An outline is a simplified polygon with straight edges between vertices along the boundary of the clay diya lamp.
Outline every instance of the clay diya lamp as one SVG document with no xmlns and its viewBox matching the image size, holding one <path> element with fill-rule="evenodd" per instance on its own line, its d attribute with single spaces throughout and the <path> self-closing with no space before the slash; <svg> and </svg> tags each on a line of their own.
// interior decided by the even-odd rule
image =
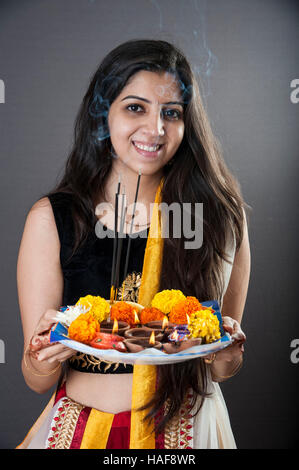
<svg viewBox="0 0 299 470">
<path fill-rule="evenodd" d="M 151 338 L 152 331 L 150 328 L 142 327 L 136 327 L 138 328 L 134 328 L 126 330 L 124 334 L 126 338 L 131 339 L 147 338 L 149 340 L 150 336 Z M 157 331 L 155 331 L 155 338 L 157 341 L 161 341 L 164 335 L 163 332 Z"/>
<path fill-rule="evenodd" d="M 156 340 L 155 336 L 154 331 L 152 331 L 150 337 L 147 338 L 141 337 L 128 338 L 124 340 L 124 343 L 128 351 L 134 353 L 139 352 L 145 349 L 151 348 L 160 349 L 162 348 L 162 344 Z"/>
<path fill-rule="evenodd" d="M 194 346 L 200 345 L 203 341 L 199 338 L 192 338 L 190 339 L 184 340 L 176 342 L 167 343 L 163 343 L 163 350 L 168 354 L 172 354 L 184 351 L 184 350 L 189 349 Z"/>
<path fill-rule="evenodd" d="M 128 351 L 134 353 L 139 352 L 146 349 L 151 348 L 161 349 L 162 345 L 163 344 L 157 341 L 156 340 L 154 344 L 149 344 L 148 338 L 129 338 L 124 340 L 124 343 Z"/>
<path fill-rule="evenodd" d="M 104 333 L 116 334 L 120 336 L 124 336 L 126 329 L 127 331 L 130 327 L 131 326 L 127 323 L 122 321 L 119 321 L 115 319 L 116 320 L 106 320 L 101 322 L 100 325 L 100 331 Z"/>
<path fill-rule="evenodd" d="M 169 322 L 167 317 L 165 316 L 163 320 L 157 321 L 152 321 L 145 324 L 144 326 L 150 329 L 155 331 L 155 335 L 159 330 L 163 335 L 163 341 L 164 339 L 165 341 L 166 337 L 165 335 L 169 335 L 173 330 L 176 325 L 172 323 Z"/>
<path fill-rule="evenodd" d="M 163 344 L 163 349 L 166 353 L 171 354 L 177 353 L 185 350 L 202 343 L 202 338 L 188 338 L 189 332 L 187 325 L 180 325 L 176 326 L 174 330 L 168 337 L 169 342 Z"/>
</svg>

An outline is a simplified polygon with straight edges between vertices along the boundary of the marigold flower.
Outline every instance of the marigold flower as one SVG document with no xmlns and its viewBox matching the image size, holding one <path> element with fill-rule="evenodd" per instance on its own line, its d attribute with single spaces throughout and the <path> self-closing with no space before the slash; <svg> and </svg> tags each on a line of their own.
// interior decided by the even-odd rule
<svg viewBox="0 0 299 470">
<path fill-rule="evenodd" d="M 170 322 L 178 324 L 187 324 L 188 320 L 187 315 L 190 317 L 191 314 L 201 309 L 202 307 L 200 303 L 196 298 L 188 295 L 185 299 L 180 301 L 172 307 L 169 317 Z"/>
<path fill-rule="evenodd" d="M 179 290 L 173 290 L 175 289 L 167 290 L 167 289 L 157 293 L 154 297 L 151 303 L 151 306 L 156 308 L 160 310 L 165 314 L 168 315 L 171 310 L 175 304 L 176 304 L 180 301 L 185 299 L 186 298 L 184 294 Z"/>
<path fill-rule="evenodd" d="M 90 312 L 88 312 L 78 316 L 71 324 L 68 330 L 68 334 L 69 338 L 79 342 L 86 343 L 88 344 L 91 340 L 93 340 L 96 335 L 96 333 L 100 331 L 100 327 L 99 323 Z"/>
<path fill-rule="evenodd" d="M 192 313 L 190 317 L 190 321 L 188 327 L 191 337 L 196 338 L 201 337 L 205 343 L 211 343 L 221 338 L 220 330 L 219 321 L 216 315 L 211 313 L 210 309 L 205 309 Z"/>
<path fill-rule="evenodd" d="M 154 321 L 159 321 L 164 319 L 165 314 L 160 310 L 154 307 L 147 307 L 142 310 L 139 317 L 142 324 L 145 324 Z"/>
<path fill-rule="evenodd" d="M 135 314 L 138 315 L 138 311 L 137 308 L 132 305 L 131 305 L 124 301 L 120 301 L 113 305 L 112 305 L 110 313 L 111 320 L 117 319 L 119 321 L 123 321 L 127 323 L 131 326 L 135 326 L 135 318 L 136 318 Z"/>
<path fill-rule="evenodd" d="M 109 315 L 110 310 L 110 306 L 108 302 L 103 298 L 99 296 L 96 296 L 88 295 L 84 297 L 82 297 L 77 301 L 76 305 L 81 305 L 82 307 L 89 308 L 89 313 L 92 313 L 94 317 L 99 323 L 107 319 Z"/>
</svg>

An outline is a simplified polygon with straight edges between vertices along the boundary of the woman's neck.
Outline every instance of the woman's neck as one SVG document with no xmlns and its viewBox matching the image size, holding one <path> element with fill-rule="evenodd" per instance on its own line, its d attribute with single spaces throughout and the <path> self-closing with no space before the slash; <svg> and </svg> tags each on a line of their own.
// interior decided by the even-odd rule
<svg viewBox="0 0 299 470">
<path fill-rule="evenodd" d="M 121 181 L 120 194 L 121 194 L 125 191 L 127 211 L 126 222 L 130 223 L 133 211 L 138 179 L 138 174 L 135 172 L 130 170 L 122 171 L 112 167 L 112 168 L 106 180 L 104 189 L 105 201 L 109 203 L 114 207 L 115 205 L 115 195 L 117 190 L 118 182 Z M 156 192 L 162 178 L 162 174 L 148 175 L 141 174 L 137 202 L 138 204 L 135 209 L 134 220 L 134 227 L 137 223 L 137 229 L 146 227 L 150 222 L 151 218 L 152 204 L 154 204 Z M 120 213 L 121 198 L 119 201 L 119 217 Z"/>
<path fill-rule="evenodd" d="M 115 201 L 115 195 L 119 179 L 121 183 L 120 195 L 124 190 L 125 192 L 127 206 L 134 203 L 137 186 L 138 174 L 132 171 L 126 172 L 112 168 L 112 169 L 105 183 L 105 197 L 106 201 L 114 205 Z M 156 192 L 163 174 L 147 175 L 141 173 L 141 175 L 138 193 L 138 202 L 147 206 L 154 202 Z"/>
</svg>

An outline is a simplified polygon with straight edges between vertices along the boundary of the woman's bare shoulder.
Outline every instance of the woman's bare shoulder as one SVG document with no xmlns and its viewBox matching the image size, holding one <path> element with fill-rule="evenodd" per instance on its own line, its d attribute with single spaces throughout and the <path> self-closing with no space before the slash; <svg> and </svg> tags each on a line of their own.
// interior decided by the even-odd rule
<svg viewBox="0 0 299 470">
<path fill-rule="evenodd" d="M 59 239 L 54 215 L 50 201 L 48 197 L 43 197 L 35 202 L 30 209 L 27 214 L 24 230 L 23 238 L 29 239 L 35 243 L 39 244 L 44 242 L 49 242 L 53 243 L 57 246 L 59 243 Z"/>
<path fill-rule="evenodd" d="M 28 215 L 36 216 L 38 215 L 51 216 L 53 211 L 52 212 L 52 207 L 50 201 L 48 197 L 42 197 L 33 204 L 28 213 Z"/>
<path fill-rule="evenodd" d="M 48 197 L 43 197 L 35 202 L 32 206 L 28 212 L 27 217 L 27 222 L 28 220 L 32 223 L 40 225 L 44 225 L 49 224 L 47 225 L 55 227 L 55 220 L 52 208 L 52 206 Z"/>
</svg>

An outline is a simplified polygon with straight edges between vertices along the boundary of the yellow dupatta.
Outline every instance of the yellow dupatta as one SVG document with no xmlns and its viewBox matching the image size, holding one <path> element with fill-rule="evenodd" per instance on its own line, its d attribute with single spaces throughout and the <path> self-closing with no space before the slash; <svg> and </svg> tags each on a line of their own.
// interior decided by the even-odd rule
<svg viewBox="0 0 299 470">
<path fill-rule="evenodd" d="M 131 420 L 130 443 L 130 449 L 155 449 L 155 441 L 154 424 L 143 420 L 149 410 L 137 411 L 137 409 L 148 403 L 153 396 L 156 386 L 156 366 L 150 365 L 134 365 L 133 378 L 132 401 Z M 162 264 L 163 246 L 161 215 L 159 208 L 159 204 L 161 201 L 161 191 L 163 183 L 162 179 L 156 193 L 151 222 L 145 253 L 142 273 L 141 284 L 139 291 L 138 303 L 146 307 L 150 306 L 151 301 L 159 289 Z"/>
</svg>

